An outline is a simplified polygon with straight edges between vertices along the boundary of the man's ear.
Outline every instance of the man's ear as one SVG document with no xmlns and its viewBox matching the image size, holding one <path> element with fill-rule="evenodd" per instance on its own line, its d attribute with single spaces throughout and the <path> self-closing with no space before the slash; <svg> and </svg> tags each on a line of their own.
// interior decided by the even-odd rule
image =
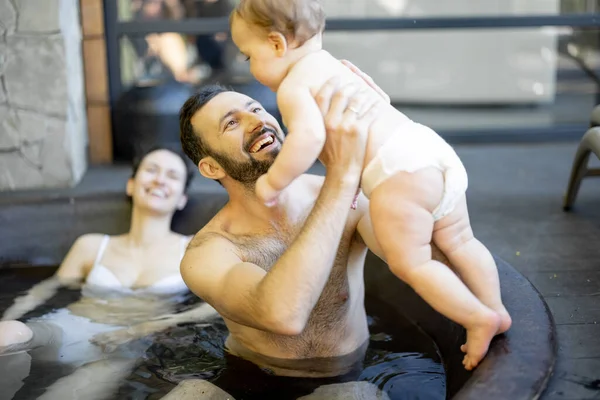
<svg viewBox="0 0 600 400">
<path fill-rule="evenodd" d="M 287 53 L 288 47 L 287 38 L 286 40 L 285 36 L 278 32 L 270 32 L 267 37 L 268 41 L 274 50 L 276 55 L 279 57 L 283 57 Z"/>
<path fill-rule="evenodd" d="M 199 161 L 198 167 L 201 174 L 205 177 L 209 179 L 218 180 L 223 178 L 226 174 L 218 163 L 211 157 L 206 157 Z"/>
</svg>

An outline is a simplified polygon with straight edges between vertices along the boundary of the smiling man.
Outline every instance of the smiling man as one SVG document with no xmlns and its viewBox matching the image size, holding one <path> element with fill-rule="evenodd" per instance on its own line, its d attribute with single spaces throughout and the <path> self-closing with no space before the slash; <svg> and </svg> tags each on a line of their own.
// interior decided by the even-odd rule
<svg viewBox="0 0 600 400">
<path fill-rule="evenodd" d="M 370 229 L 367 198 L 360 196 L 356 210 L 351 207 L 359 184 L 364 158 L 366 133 L 383 99 L 370 97 L 364 93 L 353 93 L 352 87 L 338 88 L 329 81 L 316 96 L 328 129 L 322 156 L 329 166 L 325 177 L 307 174 L 301 176 L 284 191 L 275 206 L 268 208 L 254 195 L 254 183 L 271 166 L 284 140 L 283 132 L 274 117 L 266 112 L 258 102 L 244 95 L 216 86 L 205 87 L 185 103 L 180 114 L 181 141 L 185 152 L 198 166 L 203 176 L 220 182 L 229 194 L 229 201 L 205 227 L 200 230 L 190 244 L 181 265 L 181 271 L 186 283 L 193 292 L 214 307 L 225 320 L 230 334 L 226 343 L 229 353 L 246 360 L 275 376 L 315 378 L 297 394 L 307 394 L 324 382 L 323 378 L 337 377 L 334 381 L 355 380 L 355 372 L 365 353 L 369 336 L 364 303 L 363 265 L 368 248 L 377 254 L 381 253 Z M 252 392 L 260 398 L 262 389 L 249 389 L 240 383 L 251 381 L 245 368 L 245 379 L 237 379 L 237 393 L 230 383 L 223 388 L 233 395 Z M 289 392 L 296 379 L 265 383 L 266 373 L 253 379 L 274 391 L 277 386 Z"/>
</svg>

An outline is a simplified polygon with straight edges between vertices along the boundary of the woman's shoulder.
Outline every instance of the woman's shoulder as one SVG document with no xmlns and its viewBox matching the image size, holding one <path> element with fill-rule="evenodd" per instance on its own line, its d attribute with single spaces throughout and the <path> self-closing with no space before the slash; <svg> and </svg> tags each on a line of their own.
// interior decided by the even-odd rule
<svg viewBox="0 0 600 400">
<path fill-rule="evenodd" d="M 97 233 L 90 233 L 79 236 L 75 241 L 72 247 L 72 251 L 78 254 L 82 260 L 84 260 L 87 262 L 95 260 L 98 253 L 109 238 L 113 237 L 108 235 Z"/>
<path fill-rule="evenodd" d="M 97 233 L 91 233 L 87 234 L 84 234 L 78 237 L 75 241 L 73 247 L 76 247 L 87 250 L 97 250 L 108 235 Z"/>
<path fill-rule="evenodd" d="M 106 235 L 93 233 L 79 236 L 74 242 L 66 256 L 63 260 L 57 274 L 60 278 L 71 279 L 82 279 L 89 273 L 105 239 Z"/>
</svg>

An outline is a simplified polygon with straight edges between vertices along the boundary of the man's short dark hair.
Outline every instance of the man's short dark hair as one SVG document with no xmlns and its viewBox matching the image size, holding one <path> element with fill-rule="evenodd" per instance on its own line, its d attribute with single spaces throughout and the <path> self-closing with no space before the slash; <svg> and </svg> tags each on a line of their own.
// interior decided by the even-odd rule
<svg viewBox="0 0 600 400">
<path fill-rule="evenodd" d="M 191 121 L 192 117 L 210 101 L 220 93 L 232 91 L 223 86 L 217 84 L 215 85 L 207 85 L 203 87 L 186 101 L 181 108 L 179 115 L 180 133 L 180 140 L 184 152 L 194 163 L 197 166 L 202 159 L 213 154 L 211 150 L 203 139 L 201 133 L 195 131 Z"/>
<path fill-rule="evenodd" d="M 146 148 L 141 151 L 137 154 L 133 160 L 132 169 L 132 178 L 134 178 L 137 173 L 142 162 L 146 156 L 155 151 L 162 150 L 166 150 L 180 157 L 183 162 L 185 166 L 186 172 L 186 179 L 184 189 L 184 193 L 186 193 L 190 185 L 197 170 L 197 168 L 191 164 L 188 158 L 182 153 L 181 149 L 176 146 L 172 145 L 164 144 L 158 144 Z"/>
</svg>

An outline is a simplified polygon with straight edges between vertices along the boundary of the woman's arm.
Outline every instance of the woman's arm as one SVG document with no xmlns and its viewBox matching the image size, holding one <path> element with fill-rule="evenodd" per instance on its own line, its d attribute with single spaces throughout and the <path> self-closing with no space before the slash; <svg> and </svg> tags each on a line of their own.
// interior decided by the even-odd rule
<svg viewBox="0 0 600 400">
<path fill-rule="evenodd" d="M 42 304 L 55 295 L 57 291 L 60 287 L 78 284 L 84 279 L 87 274 L 87 266 L 91 265 L 99 248 L 102 239 L 102 235 L 92 234 L 80 236 L 72 246 L 56 273 L 51 277 L 33 286 L 25 295 L 17 297 L 14 301 L 13 305 L 6 310 L 0 320 L 14 320 L 20 318 L 27 313 Z"/>
<path fill-rule="evenodd" d="M 99 346 L 106 352 L 111 352 L 121 345 L 164 330 L 179 324 L 188 323 L 197 323 L 206 322 L 215 318 L 220 317 L 216 310 L 207 303 L 203 303 L 183 313 L 163 315 L 146 322 L 139 323 L 126 328 L 99 334 L 91 338 L 90 342 Z"/>
</svg>

